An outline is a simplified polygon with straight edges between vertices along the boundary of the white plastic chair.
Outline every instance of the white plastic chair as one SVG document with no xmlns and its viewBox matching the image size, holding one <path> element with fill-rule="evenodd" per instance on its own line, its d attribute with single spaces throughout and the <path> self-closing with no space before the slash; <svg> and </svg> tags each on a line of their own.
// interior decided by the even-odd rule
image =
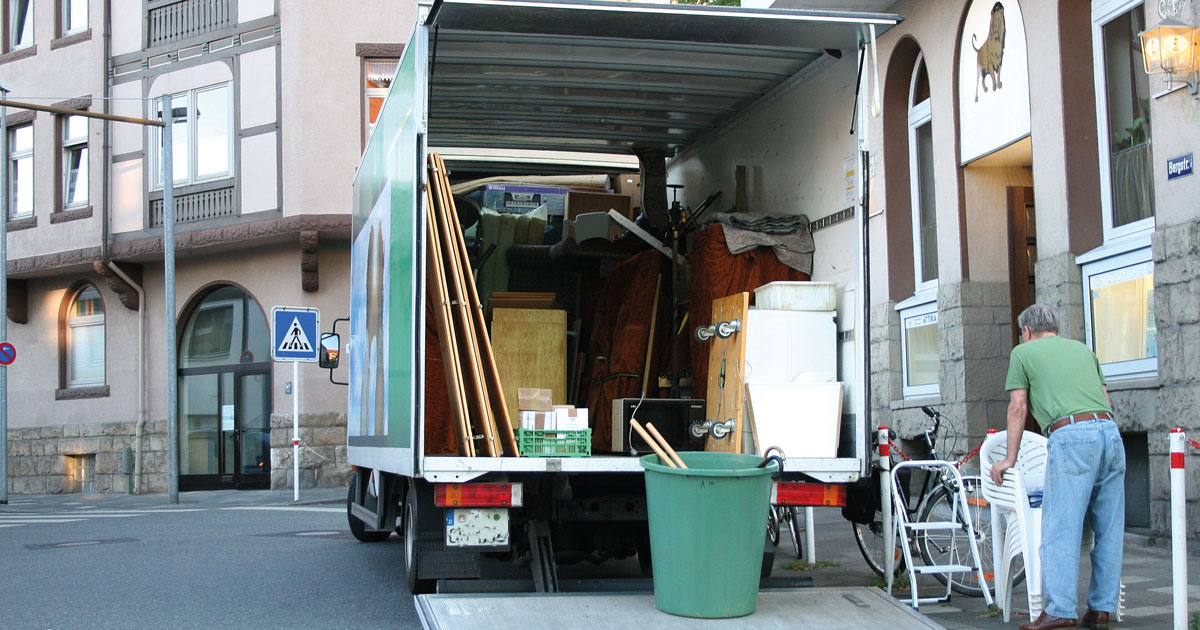
<svg viewBox="0 0 1200 630">
<path fill-rule="evenodd" d="M 987 437 L 980 450 L 982 489 L 985 498 L 989 503 L 992 522 L 994 577 L 997 604 L 1003 610 L 1005 623 L 1010 620 L 1013 573 L 1013 561 L 1019 556 L 1023 557 L 1025 570 L 1030 619 L 1036 619 L 1043 609 L 1042 574 L 1038 550 L 1041 542 L 1041 508 L 1031 508 L 1028 499 L 1028 487 L 1041 487 L 1044 483 L 1047 448 L 1047 438 L 1030 432 L 1024 432 L 1016 464 L 1004 474 L 1004 485 L 998 486 L 992 481 L 991 472 L 994 463 L 1004 459 L 1007 453 L 1007 431 L 1002 431 Z"/>
</svg>

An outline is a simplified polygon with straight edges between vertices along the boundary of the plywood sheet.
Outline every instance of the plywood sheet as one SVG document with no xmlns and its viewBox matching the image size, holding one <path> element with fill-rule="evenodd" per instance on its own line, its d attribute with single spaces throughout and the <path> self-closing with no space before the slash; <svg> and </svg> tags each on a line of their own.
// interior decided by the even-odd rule
<svg viewBox="0 0 1200 630">
<path fill-rule="evenodd" d="M 749 292 L 744 292 L 712 301 L 712 317 L 710 321 L 714 323 L 739 321 L 741 330 L 724 339 L 715 335 L 707 342 L 708 348 L 706 404 L 706 418 L 719 422 L 734 419 L 734 430 L 720 440 L 708 436 L 705 451 L 741 452 L 744 426 L 743 410 L 745 363 L 745 344 L 747 329 L 747 313 L 749 309 Z"/>
<path fill-rule="evenodd" d="M 494 308 L 491 335 L 496 364 L 503 387 L 504 399 L 510 418 L 517 418 L 517 388 L 539 388 L 552 390 L 554 404 L 566 404 L 567 368 L 566 361 L 567 339 L 566 311 L 559 309 L 518 309 Z"/>
<path fill-rule="evenodd" d="M 779 446 L 788 458 L 836 458 L 841 422 L 842 398 L 842 383 L 797 383 L 769 384 L 753 383 L 746 385 L 748 418 L 755 434 L 754 442 L 759 453 L 773 446 Z"/>
</svg>

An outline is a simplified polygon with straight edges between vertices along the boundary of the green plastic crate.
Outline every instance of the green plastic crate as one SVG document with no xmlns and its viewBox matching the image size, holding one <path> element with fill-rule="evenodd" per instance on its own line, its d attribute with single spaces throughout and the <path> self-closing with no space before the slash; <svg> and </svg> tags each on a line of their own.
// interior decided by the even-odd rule
<svg viewBox="0 0 1200 630">
<path fill-rule="evenodd" d="M 580 430 L 552 430 L 520 429 L 516 431 L 520 455 L 527 457 L 585 457 L 591 455 L 591 428 Z"/>
</svg>

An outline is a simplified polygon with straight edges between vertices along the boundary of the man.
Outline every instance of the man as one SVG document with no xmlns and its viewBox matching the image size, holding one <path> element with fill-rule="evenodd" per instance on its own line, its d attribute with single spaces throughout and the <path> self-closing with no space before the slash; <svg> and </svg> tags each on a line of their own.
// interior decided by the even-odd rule
<svg viewBox="0 0 1200 630">
<path fill-rule="evenodd" d="M 1084 628 L 1108 629 L 1109 614 L 1117 610 L 1123 545 L 1125 453 L 1097 357 L 1086 345 L 1057 336 L 1058 326 L 1052 310 L 1036 303 L 1018 316 L 1022 343 L 1012 350 L 1006 384 L 1010 397 L 1007 418 L 1007 457 L 992 467 L 993 480 L 1001 485 L 1004 472 L 1015 464 L 1028 408 L 1049 440 L 1042 511 L 1042 542 L 1040 549 L 1045 609 L 1038 619 L 1020 626 L 1020 630 L 1045 630 L 1076 627 L 1079 553 L 1085 516 L 1095 534 L 1095 545 L 1091 553 L 1092 573 L 1088 594 L 1088 609 L 1082 620 Z"/>
</svg>

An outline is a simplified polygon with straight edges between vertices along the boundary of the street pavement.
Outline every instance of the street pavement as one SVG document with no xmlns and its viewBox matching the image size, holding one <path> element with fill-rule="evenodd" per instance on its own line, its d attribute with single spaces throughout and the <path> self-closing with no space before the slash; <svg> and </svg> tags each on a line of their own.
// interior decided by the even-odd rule
<svg viewBox="0 0 1200 630">
<path fill-rule="evenodd" d="M 126 611 L 129 618 L 101 617 L 110 623 L 45 622 L 54 616 L 3 614 L 0 624 L 3 628 L 130 627 L 201 627 L 306 628 L 335 627 L 416 627 L 411 600 L 403 585 L 399 536 L 379 545 L 358 544 L 347 533 L 344 509 L 344 488 L 303 490 L 297 504 L 289 491 L 221 491 L 180 493 L 179 505 L 168 505 L 166 495 L 10 495 L 10 504 L 0 506 L 0 597 L 9 611 L 12 604 L 80 610 Z M 1116 628 L 1171 628 L 1171 564 L 1168 541 L 1127 536 L 1122 580 L 1127 588 L 1123 621 Z M 785 529 L 775 560 L 774 576 L 810 576 L 815 587 L 878 586 L 882 582 L 867 567 L 838 509 L 816 509 L 816 558 L 822 568 L 799 569 Z M 1007 623 L 980 598 L 955 595 L 948 604 L 922 605 L 919 611 L 950 630 L 1014 628 L 1028 620 L 1024 585 L 1015 588 L 1011 621 Z M 1200 556 L 1189 557 L 1189 609 L 1200 614 Z M 205 602 L 212 596 L 228 598 L 243 608 L 255 608 L 251 617 L 237 617 L 236 605 L 215 613 Z M 1082 556 L 1080 602 L 1086 602 L 1087 556 Z M 181 607 L 196 617 L 154 617 Z M 146 601 L 146 593 L 160 593 L 171 606 Z M 56 595 L 47 589 L 76 589 L 81 595 Z M 172 585 L 165 591 L 155 588 L 155 582 Z M 803 626 L 803 611 L 797 611 L 798 628 Z M 322 542 L 317 547 L 299 540 Z"/>
</svg>

